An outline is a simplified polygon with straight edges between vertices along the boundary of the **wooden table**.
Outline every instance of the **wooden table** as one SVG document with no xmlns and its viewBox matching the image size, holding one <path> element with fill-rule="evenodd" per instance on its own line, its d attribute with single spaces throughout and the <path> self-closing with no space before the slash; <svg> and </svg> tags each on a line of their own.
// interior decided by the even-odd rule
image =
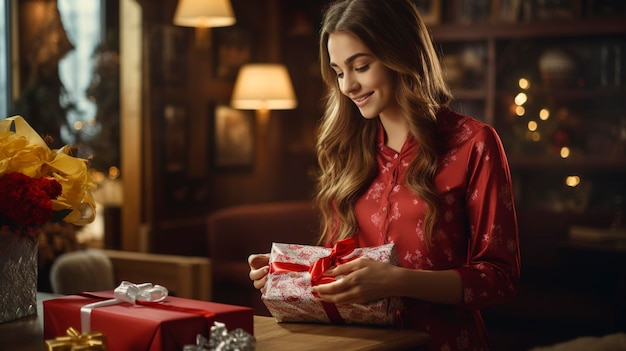
<svg viewBox="0 0 626 351">
<path fill-rule="evenodd" d="M 428 340 L 428 335 L 422 332 L 375 327 L 294 323 L 278 323 L 271 317 L 254 316 L 254 331 L 257 342 L 256 351 L 293 351 L 324 350 L 328 351 L 335 350 L 347 351 L 356 350 L 387 350 L 391 351 L 404 350 L 419 350 Z"/>
<path fill-rule="evenodd" d="M 301 351 L 314 350 L 340 350 L 344 351 L 357 350 L 417 350 L 428 341 L 428 335 L 422 332 L 375 327 L 327 325 L 319 324 L 289 323 L 278 323 L 271 317 L 254 316 L 254 332 L 257 343 L 256 351 L 266 351 L 297 350 Z M 45 350 L 43 339 L 43 301 L 58 296 L 52 294 L 38 293 L 38 314 L 13 321 L 0 324 L 0 350 L 39 351 Z"/>
</svg>

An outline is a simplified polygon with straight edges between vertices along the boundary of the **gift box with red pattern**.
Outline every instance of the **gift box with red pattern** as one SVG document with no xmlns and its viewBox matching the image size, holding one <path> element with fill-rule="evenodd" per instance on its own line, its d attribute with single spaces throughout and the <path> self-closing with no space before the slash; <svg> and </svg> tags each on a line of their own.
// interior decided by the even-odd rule
<svg viewBox="0 0 626 351">
<path fill-rule="evenodd" d="M 365 304 L 333 304 L 324 302 L 313 294 L 311 286 L 326 283 L 343 277 L 331 277 L 322 275 L 324 271 L 339 264 L 362 257 L 397 265 L 399 261 L 393 244 L 388 244 L 376 247 L 357 248 L 353 239 L 340 240 L 333 248 L 279 243 L 273 243 L 270 255 L 270 269 L 266 283 L 262 293 L 262 300 L 274 318 L 279 322 L 299 322 L 340 323 L 374 325 L 392 325 L 397 323 L 397 313 L 402 307 L 401 298 L 393 297 L 372 301 Z"/>
<path fill-rule="evenodd" d="M 228 330 L 239 328 L 253 335 L 253 312 L 252 308 L 167 296 L 155 302 L 137 300 L 133 303 L 117 300 L 117 288 L 115 293 L 112 291 L 80 294 L 65 296 L 43 302 L 44 312 L 44 339 L 52 339 L 65 334 L 68 328 L 75 328 L 82 333 L 96 331 L 106 335 L 108 349 L 117 351 L 132 350 L 182 350 L 184 345 L 195 344 L 197 335 L 200 334 L 208 336 L 211 326 L 217 321 L 225 324 Z"/>
</svg>

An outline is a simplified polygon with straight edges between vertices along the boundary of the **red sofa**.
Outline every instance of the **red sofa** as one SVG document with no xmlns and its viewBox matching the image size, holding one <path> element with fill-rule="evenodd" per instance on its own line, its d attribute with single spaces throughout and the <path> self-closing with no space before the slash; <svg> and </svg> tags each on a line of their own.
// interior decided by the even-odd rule
<svg viewBox="0 0 626 351">
<path fill-rule="evenodd" d="M 249 276 L 248 256 L 253 253 L 268 253 L 273 242 L 294 243 L 312 245 L 316 243 L 319 230 L 319 217 L 310 201 L 296 201 L 294 202 L 283 202 L 242 205 L 221 209 L 210 214 L 207 219 L 207 231 L 212 270 L 213 301 L 225 303 L 253 307 L 256 315 L 263 315 L 270 316 L 269 312 L 260 299 L 260 292 L 253 286 Z"/>
</svg>

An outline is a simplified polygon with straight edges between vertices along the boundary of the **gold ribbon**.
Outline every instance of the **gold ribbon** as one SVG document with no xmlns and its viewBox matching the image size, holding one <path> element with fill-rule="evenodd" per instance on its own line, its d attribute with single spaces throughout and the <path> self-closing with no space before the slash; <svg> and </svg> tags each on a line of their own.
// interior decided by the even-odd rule
<svg viewBox="0 0 626 351">
<path fill-rule="evenodd" d="M 22 116 L 14 116 L 0 121 L 0 174 L 19 172 L 31 177 L 38 178 L 47 177 L 56 179 L 62 186 L 62 194 L 51 203 L 54 211 L 71 210 L 65 217 L 63 221 L 81 226 L 92 222 L 95 217 L 95 201 L 90 191 L 96 187 L 88 172 L 86 160 L 71 156 L 71 150 L 67 145 L 57 150 L 51 150 L 45 142 Z"/>
<path fill-rule="evenodd" d="M 45 340 L 47 351 L 107 351 L 106 336 L 102 333 L 93 331 L 91 332 L 81 334 L 74 328 L 71 327 L 66 330 L 67 335 L 58 337 L 54 339 Z"/>
</svg>

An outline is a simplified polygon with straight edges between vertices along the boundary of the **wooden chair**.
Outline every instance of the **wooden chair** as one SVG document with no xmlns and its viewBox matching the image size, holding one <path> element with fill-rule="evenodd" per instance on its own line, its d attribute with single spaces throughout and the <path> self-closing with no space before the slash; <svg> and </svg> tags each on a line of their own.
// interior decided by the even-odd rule
<svg viewBox="0 0 626 351">
<path fill-rule="evenodd" d="M 83 250 L 68 252 L 61 255 L 56 259 L 52 265 L 50 272 L 50 279 L 53 292 L 59 294 L 73 294 L 88 291 L 97 291 L 110 290 L 115 288 L 114 273 L 111 261 L 103 251 L 98 249 Z"/>
</svg>

